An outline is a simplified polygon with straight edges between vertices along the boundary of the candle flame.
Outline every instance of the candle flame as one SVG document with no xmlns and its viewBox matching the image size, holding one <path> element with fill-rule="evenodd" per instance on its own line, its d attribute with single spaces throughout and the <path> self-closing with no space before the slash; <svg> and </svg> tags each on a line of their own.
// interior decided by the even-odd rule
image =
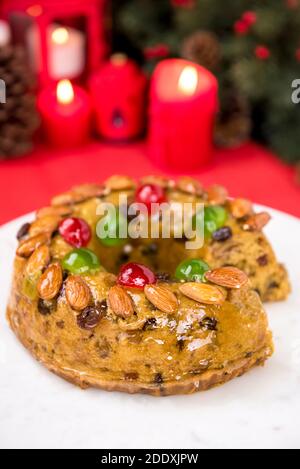
<svg viewBox="0 0 300 469">
<path fill-rule="evenodd" d="M 57 93 L 57 101 L 61 104 L 66 105 L 72 103 L 74 99 L 74 89 L 71 82 L 68 80 L 63 80 L 58 83 L 57 88 L 56 95 Z"/>
<path fill-rule="evenodd" d="M 69 30 L 63 27 L 58 27 L 60 28 L 55 29 L 52 34 L 52 40 L 55 44 L 59 45 L 63 45 L 67 43 L 69 39 Z"/>
<path fill-rule="evenodd" d="M 194 95 L 198 86 L 199 79 L 198 72 L 196 68 L 192 66 L 186 66 L 181 73 L 178 83 L 179 88 L 185 95 L 190 96 Z"/>
</svg>

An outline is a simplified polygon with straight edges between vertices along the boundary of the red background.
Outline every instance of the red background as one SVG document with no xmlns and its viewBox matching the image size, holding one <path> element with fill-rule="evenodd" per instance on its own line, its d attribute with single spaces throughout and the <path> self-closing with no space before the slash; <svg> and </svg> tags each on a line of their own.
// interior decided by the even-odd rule
<svg viewBox="0 0 300 469">
<path fill-rule="evenodd" d="M 0 162 L 0 187 L 1 193 L 0 224 L 4 223 L 17 217 L 49 203 L 51 196 L 69 189 L 73 185 L 88 182 L 100 182 L 113 174 L 127 174 L 135 177 L 139 177 L 149 174 L 172 174 L 154 167 L 147 157 L 147 149 L 145 143 L 122 146 L 93 143 L 83 149 L 59 152 L 40 147 L 32 154 L 19 160 Z M 201 180 L 206 186 L 215 183 L 222 184 L 229 188 L 231 195 L 247 197 L 258 203 L 264 204 L 300 217 L 300 187 L 296 182 L 294 169 L 286 165 L 265 149 L 251 142 L 242 148 L 234 150 L 216 150 L 213 162 L 206 166 L 193 175 Z"/>
</svg>

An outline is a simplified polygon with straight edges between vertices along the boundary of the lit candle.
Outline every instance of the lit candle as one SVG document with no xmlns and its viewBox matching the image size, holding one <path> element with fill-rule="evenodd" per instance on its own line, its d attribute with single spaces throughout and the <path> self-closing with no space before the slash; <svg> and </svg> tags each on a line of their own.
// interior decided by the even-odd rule
<svg viewBox="0 0 300 469">
<path fill-rule="evenodd" d="M 11 37 L 11 31 L 9 26 L 8 23 L 2 20 L 0 20 L 0 47 L 4 47 L 10 43 Z"/>
<path fill-rule="evenodd" d="M 97 129 L 99 134 L 106 139 L 117 141 L 126 141 L 131 140 L 140 136 L 145 128 L 146 112 L 146 101 L 147 79 L 145 75 L 137 65 L 124 54 L 115 54 L 111 58 L 98 72 L 94 74 L 90 81 L 90 87 L 94 104 L 97 123 Z"/>
<path fill-rule="evenodd" d="M 43 128 L 47 141 L 53 146 L 61 148 L 73 148 L 78 147 L 86 143 L 89 137 L 91 129 L 91 106 L 89 97 L 85 90 L 77 86 L 73 86 L 69 80 L 62 80 L 54 87 L 44 89 L 40 94 L 38 98 L 38 106 L 42 119 Z"/>
<path fill-rule="evenodd" d="M 47 35 L 48 61 L 49 73 L 53 80 L 59 80 L 65 78 L 71 79 L 76 78 L 83 73 L 85 66 L 85 38 L 83 33 L 73 28 L 67 28 L 57 25 L 52 25 L 48 28 Z M 33 67 L 36 72 L 40 72 L 41 66 L 41 50 L 37 26 L 33 25 L 28 31 L 27 38 L 30 59 Z"/>
<path fill-rule="evenodd" d="M 157 67 L 152 80 L 150 98 L 150 116 L 149 147 L 152 158 L 157 164 L 177 170 L 192 170 L 209 161 L 213 150 L 213 131 L 216 114 L 218 110 L 218 86 L 216 78 L 207 70 L 200 66 L 180 59 L 163 60 Z"/>
</svg>

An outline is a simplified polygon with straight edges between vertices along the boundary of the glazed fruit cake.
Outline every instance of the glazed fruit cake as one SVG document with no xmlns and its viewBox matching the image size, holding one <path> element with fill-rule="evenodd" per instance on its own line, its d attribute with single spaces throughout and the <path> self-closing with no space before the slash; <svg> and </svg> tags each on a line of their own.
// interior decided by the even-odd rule
<svg viewBox="0 0 300 469">
<path fill-rule="evenodd" d="M 51 371 L 84 388 L 91 386 L 103 389 L 163 395 L 190 393 L 211 388 L 243 374 L 251 368 L 263 364 L 273 353 L 272 337 L 261 301 L 283 300 L 289 295 L 290 288 L 286 270 L 279 264 L 262 228 L 270 221 L 269 213 L 255 213 L 251 203 L 243 199 L 230 199 L 225 188 L 216 185 L 205 191 L 198 181 L 185 177 L 176 182 L 153 176 L 145 178 L 137 184 L 127 176 L 114 176 L 102 185 L 82 185 L 54 198 L 50 206 L 39 210 L 33 223 L 22 226 L 17 236 L 19 241 L 16 257 L 12 291 L 7 313 L 11 327 L 25 347 Z M 124 239 L 98 236 L 99 206 L 105 203 L 119 204 L 120 195 L 126 195 L 132 202 L 137 201 L 148 206 L 152 203 L 204 203 L 204 222 L 205 244 L 200 250 L 186 250 L 186 239 Z M 118 218 L 110 223 L 122 224 L 122 207 L 118 206 Z"/>
</svg>

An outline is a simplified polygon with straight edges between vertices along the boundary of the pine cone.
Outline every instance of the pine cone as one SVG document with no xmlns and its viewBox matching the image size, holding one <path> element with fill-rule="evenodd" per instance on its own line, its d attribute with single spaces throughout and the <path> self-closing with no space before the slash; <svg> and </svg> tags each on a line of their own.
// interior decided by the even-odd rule
<svg viewBox="0 0 300 469">
<path fill-rule="evenodd" d="M 215 141 L 218 146 L 228 148 L 232 148 L 240 146 L 250 138 L 252 127 L 251 115 L 249 106 L 247 102 L 236 90 L 231 89 L 224 93 L 226 94 L 223 97 L 222 109 L 216 124 L 215 135 Z"/>
<path fill-rule="evenodd" d="M 221 60 L 221 48 L 220 43 L 217 37 L 214 33 L 206 31 L 197 31 L 190 36 L 185 39 L 182 46 L 182 55 L 185 59 L 190 60 L 198 64 L 203 66 L 212 71 L 216 71 L 217 70 Z"/>
<path fill-rule="evenodd" d="M 35 105 L 35 99 L 32 93 L 34 81 L 27 67 L 24 51 L 18 47 L 7 46 L 0 48 L 0 78 L 5 81 L 6 89 L 6 104 L 0 104 L 0 160 L 21 156 L 31 150 L 33 136 L 39 124 L 39 120 Z"/>
</svg>

